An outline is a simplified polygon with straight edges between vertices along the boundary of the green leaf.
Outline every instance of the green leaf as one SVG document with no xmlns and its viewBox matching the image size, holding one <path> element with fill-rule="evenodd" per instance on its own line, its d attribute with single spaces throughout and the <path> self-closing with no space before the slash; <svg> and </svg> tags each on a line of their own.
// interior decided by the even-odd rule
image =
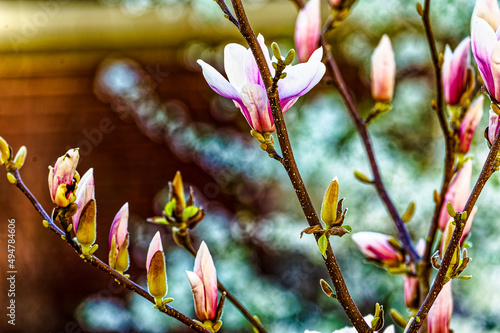
<svg viewBox="0 0 500 333">
<path fill-rule="evenodd" d="M 328 239 L 326 235 L 324 233 L 318 240 L 318 247 L 322 255 L 326 258 L 326 252 L 328 244 Z"/>
<path fill-rule="evenodd" d="M 352 232 L 352 227 L 348 225 L 344 225 L 346 224 L 342 225 L 342 227 L 350 233 Z"/>
<path fill-rule="evenodd" d="M 361 182 L 368 184 L 372 184 L 374 182 L 367 177 L 369 176 L 367 176 L 361 172 L 360 172 L 356 170 L 355 169 L 354 174 L 355 178 Z"/>
<path fill-rule="evenodd" d="M 173 199 L 165 205 L 164 211 L 165 215 L 170 216 L 172 216 L 174 208 L 175 208 L 176 204 L 176 200 L 174 199 Z"/>
<path fill-rule="evenodd" d="M 198 207 L 194 206 L 190 206 L 185 208 L 182 215 L 183 221 L 187 221 L 190 218 L 194 216 L 198 213 L 199 209 Z"/>
</svg>

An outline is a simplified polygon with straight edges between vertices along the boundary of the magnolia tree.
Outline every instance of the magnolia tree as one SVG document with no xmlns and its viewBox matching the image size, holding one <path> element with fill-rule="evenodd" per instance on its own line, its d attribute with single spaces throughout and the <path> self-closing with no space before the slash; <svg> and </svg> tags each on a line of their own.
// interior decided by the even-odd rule
<svg viewBox="0 0 500 333">
<path fill-rule="evenodd" d="M 442 54 L 436 47 L 429 17 L 430 1 L 416 4 L 416 10 L 421 17 L 434 67 L 435 83 L 435 97 L 431 104 L 441 128 L 445 144 L 444 167 L 440 189 L 434 193 L 435 206 L 433 215 L 429 217 L 427 238 L 411 239 L 406 223 L 411 219 L 416 206 L 412 203 L 403 214 L 397 211 L 383 183 L 367 126 L 390 110 L 395 84 L 396 66 L 390 36 L 384 34 L 371 57 L 371 89 L 374 105 L 368 116 L 363 119 L 346 84 L 325 37 L 347 17 L 355 0 L 329 0 L 330 14 L 322 26 L 319 0 L 293 1 L 299 10 L 295 28 L 295 47 L 284 55 L 276 43 L 272 43 L 270 52 L 263 36 L 254 34 L 241 0 L 231 0 L 232 11 L 223 0 L 214 3 L 242 35 L 248 45 L 228 44 L 224 50 L 225 77 L 202 59 L 198 60 L 207 83 L 216 93 L 233 101 L 251 128 L 250 133 L 269 157 L 281 164 L 288 175 L 307 222 L 300 236 L 314 237 L 327 270 L 318 287 L 343 309 L 352 326 L 334 332 L 394 332 L 396 326 L 404 327 L 404 332 L 448 332 L 453 310 L 452 292 L 454 279 L 468 279 L 464 272 L 470 260 L 466 241 L 477 209 L 475 205 L 486 183 L 500 165 L 497 157 L 500 146 L 498 137 L 500 106 L 500 45 L 499 40 L 500 10 L 496 0 L 477 0 L 471 20 L 471 36 L 466 38 L 453 50 L 447 45 Z M 153 303 L 155 309 L 179 321 L 196 332 L 218 332 L 223 326 L 223 310 L 226 299 L 237 307 L 256 332 L 265 333 L 267 324 L 251 313 L 217 278 L 216 267 L 207 244 L 193 245 L 190 236 L 206 214 L 202 207 L 197 206 L 193 189 L 185 193 L 181 172 L 177 173 L 170 184 L 169 202 L 165 202 L 162 216 L 151 217 L 148 221 L 172 229 L 174 241 L 195 257 L 193 271 L 186 272 L 193 296 L 196 320 L 175 309 L 175 302 L 189 302 L 168 297 L 167 271 L 161 237 L 158 231 L 151 241 L 144 265 L 147 273 L 147 290 L 136 284 L 126 273 L 130 264 L 128 249 L 130 239 L 128 229 L 129 208 L 127 202 L 117 213 L 109 232 L 108 255 L 105 261 L 96 256 L 96 203 L 94 192 L 95 186 L 92 168 L 80 177 L 77 168 L 80 156 L 78 148 L 70 149 L 49 168 L 48 191 L 54 205 L 51 215 L 44 209 L 22 181 L 20 172 L 28 150 L 22 146 L 15 155 L 5 139 L 0 138 L 0 162 L 6 167 L 8 180 L 22 191 L 42 217 L 44 227 L 52 231 L 76 251 L 81 259 L 112 276 L 119 284 Z M 395 236 L 367 231 L 351 233 L 351 227 L 344 224 L 347 212 L 339 195 L 341 180 L 335 177 L 326 189 L 320 212 L 314 208 L 294 157 L 287 130 L 284 113 L 291 110 L 299 97 L 305 95 L 321 81 L 332 85 L 338 90 L 362 140 L 371 167 L 372 177 L 355 171 L 356 179 L 374 187 L 387 210 L 396 230 Z M 389 313 L 395 325 L 384 325 L 384 304 L 374 304 L 373 314 L 362 314 L 351 297 L 345 281 L 351 277 L 344 276 L 330 244 L 345 235 L 352 238 L 368 261 L 385 269 L 388 274 L 400 274 L 404 281 L 402 293 L 408 311 L 405 315 L 393 309 Z M 484 132 L 487 144 L 490 150 L 479 175 L 473 175 L 470 148 L 472 139 L 483 114 L 484 95 L 490 100 L 489 125 Z M 473 70 L 470 48 L 478 71 Z M 471 190 L 472 176 L 476 183 Z M 276 136 L 280 148 L 274 145 Z"/>
</svg>

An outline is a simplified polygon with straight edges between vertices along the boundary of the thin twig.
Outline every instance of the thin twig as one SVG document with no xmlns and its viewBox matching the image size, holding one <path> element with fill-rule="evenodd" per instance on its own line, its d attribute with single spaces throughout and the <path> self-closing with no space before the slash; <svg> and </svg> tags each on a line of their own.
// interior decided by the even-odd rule
<svg viewBox="0 0 500 333">
<path fill-rule="evenodd" d="M 442 260 L 441 265 L 433 284 L 430 290 L 420 308 L 416 316 L 420 320 L 414 320 L 407 332 L 412 333 L 417 332 L 420 327 L 423 323 L 428 313 L 439 293 L 442 289 L 447 280 L 446 276 L 453 256 L 459 245 L 462 234 L 467 221 L 457 224 L 451 240 Z M 467 219 L 471 214 L 471 212 L 475 204 L 487 181 L 496 170 L 495 160 L 500 149 L 500 132 L 499 132 L 493 144 L 480 174 L 464 208 L 467 213 Z"/>
<path fill-rule="evenodd" d="M 83 260 L 96 267 L 115 278 L 116 282 L 146 299 L 155 305 L 155 299 L 147 291 L 106 264 L 98 258 L 93 255 L 89 258 Z M 23 182 L 18 170 L 10 161 L 11 165 L 7 165 L 7 171 L 13 174 L 17 182 L 16 185 L 25 195 L 28 198 L 42 218 L 48 222 L 48 228 L 60 237 L 65 236 L 65 232 L 58 228 L 37 200 Z M 204 333 L 209 333 L 211 332 L 198 324 L 193 320 L 172 307 L 165 305 L 165 309 L 158 309 L 168 315 L 176 319 L 197 332 Z M 83 254 L 80 248 L 76 243 L 67 240 L 67 242 L 79 255 Z"/>
<path fill-rule="evenodd" d="M 254 56 L 267 91 L 277 132 L 278 138 L 283 156 L 283 165 L 290 179 L 309 225 L 312 226 L 321 224 L 312 203 L 304 184 L 294 158 L 284 119 L 282 113 L 279 96 L 277 89 L 271 89 L 271 75 L 266 60 L 255 35 L 250 25 L 242 4 L 240 0 L 232 0 L 233 9 L 240 25 L 240 32 L 247 42 Z M 324 260 L 332 281 L 337 293 L 339 303 L 341 304 L 354 327 L 360 332 L 370 332 L 370 328 L 363 318 L 359 310 L 356 306 L 349 293 L 340 269 L 329 243 Z M 320 235 L 315 235 L 317 242 Z"/>
<path fill-rule="evenodd" d="M 407 229 L 392 201 L 383 183 L 366 125 L 359 113 L 355 104 L 352 96 L 334 59 L 332 54 L 328 49 L 328 45 L 324 36 L 321 36 L 321 44 L 326 51 L 327 58 L 326 62 L 341 96 L 360 135 L 372 170 L 373 178 L 373 182 L 378 194 L 385 206 L 394 223 L 400 239 L 402 242 L 405 250 L 413 262 L 419 261 L 419 256 L 413 246 Z"/>
<path fill-rule="evenodd" d="M 234 17 L 223 0 L 215 0 L 215 1 L 219 6 L 224 13 L 226 17 L 230 21 L 239 29 L 240 27 L 238 22 Z"/>
<path fill-rule="evenodd" d="M 426 240 L 426 244 L 420 265 L 421 269 L 420 276 L 421 291 L 423 295 L 427 294 L 432 267 L 430 260 L 433 245 L 438 227 L 438 220 L 445 196 L 451 182 L 453 175 L 453 171 L 455 159 L 455 141 L 453 133 L 450 129 L 446 120 L 444 108 L 441 66 L 430 21 L 430 0 L 425 0 L 425 3 L 422 15 L 422 19 L 430 51 L 435 74 L 436 96 L 436 101 L 433 106 L 439 121 L 445 140 L 445 152 L 443 176 L 443 180 L 438 200 L 437 200 L 428 234 Z"/>
</svg>

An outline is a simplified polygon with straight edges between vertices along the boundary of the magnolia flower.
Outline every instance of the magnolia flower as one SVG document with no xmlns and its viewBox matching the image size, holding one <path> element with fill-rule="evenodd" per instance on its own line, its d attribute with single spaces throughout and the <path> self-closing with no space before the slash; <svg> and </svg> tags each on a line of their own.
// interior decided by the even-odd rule
<svg viewBox="0 0 500 333">
<path fill-rule="evenodd" d="M 500 25 L 500 9 L 498 4 L 498 0 L 476 0 L 472 17 L 479 17 L 483 19 L 496 31 Z"/>
<path fill-rule="evenodd" d="M 484 20 L 478 17 L 473 17 L 471 34 L 472 48 L 472 52 L 476 61 L 480 73 L 483 79 L 486 88 L 493 99 L 498 102 L 500 99 L 500 43 L 498 42 L 498 38 L 492 27 Z"/>
<path fill-rule="evenodd" d="M 451 281 L 444 285 L 442 290 L 439 294 L 429 312 L 427 317 L 428 319 L 428 327 L 429 333 L 449 333 L 449 326 L 451 318 L 453 311 L 453 301 Z"/>
<path fill-rule="evenodd" d="M 492 109 L 490 109 L 489 114 L 489 124 L 487 134 L 487 138 L 489 145 L 493 144 L 498 132 L 500 127 L 499 124 L 499 115 L 495 113 Z"/>
<path fill-rule="evenodd" d="M 390 266 L 399 266 L 400 263 L 404 261 L 403 255 L 390 242 L 391 237 L 384 234 L 373 232 L 359 232 L 352 235 L 352 238 L 363 254 L 369 259 L 380 261 L 382 264 Z"/>
<path fill-rule="evenodd" d="M 53 168 L 49 166 L 50 172 L 49 170 L 48 182 L 50 195 L 53 203 L 61 207 L 66 207 L 70 204 L 75 201 L 76 197 L 75 192 L 77 181 L 75 177 L 78 177 L 76 173 L 76 169 L 79 159 L 79 153 L 78 149 L 70 149 L 66 154 L 58 158 Z"/>
<path fill-rule="evenodd" d="M 125 203 L 116 215 L 111 226 L 109 237 L 109 263 L 111 267 L 122 273 L 128 269 L 129 265 L 129 258 L 128 249 L 129 239 L 128 226 L 129 210 L 128 203 Z"/>
<path fill-rule="evenodd" d="M 245 49 L 242 45 L 231 43 L 226 46 L 224 52 L 224 65 L 228 80 L 223 77 L 220 73 L 211 66 L 199 59 L 198 62 L 202 68 L 204 76 L 211 88 L 220 95 L 232 99 L 236 105 L 241 111 L 251 128 L 259 132 L 271 132 L 275 130 L 274 123 L 265 87 L 257 65 L 250 49 Z M 326 71 L 326 67 L 321 61 L 323 51 L 320 47 L 311 56 L 308 62 L 286 67 L 285 72 L 287 76 L 279 81 L 278 90 L 281 101 L 281 108 L 284 113 L 296 102 L 298 98 L 311 90 L 320 80 Z M 275 74 L 263 37 L 259 35 L 258 40 L 272 75 Z"/>
<path fill-rule="evenodd" d="M 442 80 L 444 96 L 446 103 L 450 105 L 455 105 L 459 103 L 462 95 L 466 89 L 468 72 L 470 65 L 470 57 L 469 53 L 470 45 L 470 38 L 466 37 L 457 47 L 453 53 L 448 44 L 446 47 L 444 57 L 444 62 L 442 66 Z"/>
<path fill-rule="evenodd" d="M 450 219 L 446 206 L 449 201 L 456 211 L 462 211 L 464 208 L 470 193 L 470 188 L 472 173 L 472 164 L 471 160 L 467 160 L 463 165 L 462 169 L 458 172 L 452 180 L 443 201 L 439 218 L 438 223 L 439 229 L 444 230 L 447 224 Z"/>
<path fill-rule="evenodd" d="M 396 68 L 395 59 L 390 39 L 387 35 L 383 35 L 378 45 L 373 52 L 371 59 L 371 88 L 372 96 L 376 101 L 385 102 L 389 102 L 392 100 L 394 91 Z"/>
<path fill-rule="evenodd" d="M 163 303 L 162 299 L 167 293 L 167 278 L 166 271 L 164 254 L 159 231 L 158 231 L 153 238 L 149 246 L 146 264 L 148 287 L 149 292 L 155 299 L 157 306 Z"/>
<path fill-rule="evenodd" d="M 320 0 L 309 0 L 305 6 L 299 11 L 295 27 L 295 44 L 298 56 L 300 62 L 306 62 L 309 58 L 317 48 L 320 36 L 321 23 L 320 10 Z"/>
<path fill-rule="evenodd" d="M 216 271 L 210 252 L 205 242 L 202 242 L 196 256 L 194 268 L 194 272 L 186 271 L 192 289 L 196 314 L 200 321 L 213 320 L 217 317 L 217 292 L 218 294 Z"/>
<path fill-rule="evenodd" d="M 469 150 L 475 131 L 482 117 L 483 111 L 484 96 L 481 95 L 470 105 L 461 124 L 460 129 L 460 144 L 459 148 L 461 153 L 466 154 Z"/>
</svg>

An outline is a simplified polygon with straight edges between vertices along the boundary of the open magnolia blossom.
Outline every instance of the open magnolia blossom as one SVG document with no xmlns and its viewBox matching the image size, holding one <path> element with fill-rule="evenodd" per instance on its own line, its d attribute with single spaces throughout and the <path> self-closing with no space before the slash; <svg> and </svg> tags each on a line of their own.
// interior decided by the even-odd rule
<svg viewBox="0 0 500 333">
<path fill-rule="evenodd" d="M 500 9 L 498 4 L 498 0 L 476 0 L 472 17 L 473 18 L 477 16 L 483 19 L 495 30 L 500 26 Z"/>
<path fill-rule="evenodd" d="M 202 60 L 198 60 L 198 64 L 202 67 L 204 77 L 211 88 L 220 95 L 233 100 L 235 104 L 241 111 L 251 128 L 259 132 L 273 132 L 275 128 L 270 105 L 268 100 L 265 86 L 252 52 L 239 44 L 231 43 L 226 46 L 224 52 L 224 66 L 228 81 L 216 70 Z M 306 63 L 301 63 L 294 66 L 287 66 L 284 72 L 287 76 L 278 82 L 278 89 L 283 113 L 290 109 L 299 97 L 310 91 L 321 79 L 327 69 L 321 61 L 324 51 L 321 47 L 314 52 Z M 258 40 L 264 56 L 273 77 L 275 73 L 263 36 L 259 35 Z"/>
<path fill-rule="evenodd" d="M 476 16 L 472 20 L 471 38 L 472 44 L 472 51 L 485 86 L 492 98 L 497 102 L 500 100 L 500 53 L 499 32 L 495 33 L 495 31 L 486 21 L 481 18 Z"/>
</svg>

